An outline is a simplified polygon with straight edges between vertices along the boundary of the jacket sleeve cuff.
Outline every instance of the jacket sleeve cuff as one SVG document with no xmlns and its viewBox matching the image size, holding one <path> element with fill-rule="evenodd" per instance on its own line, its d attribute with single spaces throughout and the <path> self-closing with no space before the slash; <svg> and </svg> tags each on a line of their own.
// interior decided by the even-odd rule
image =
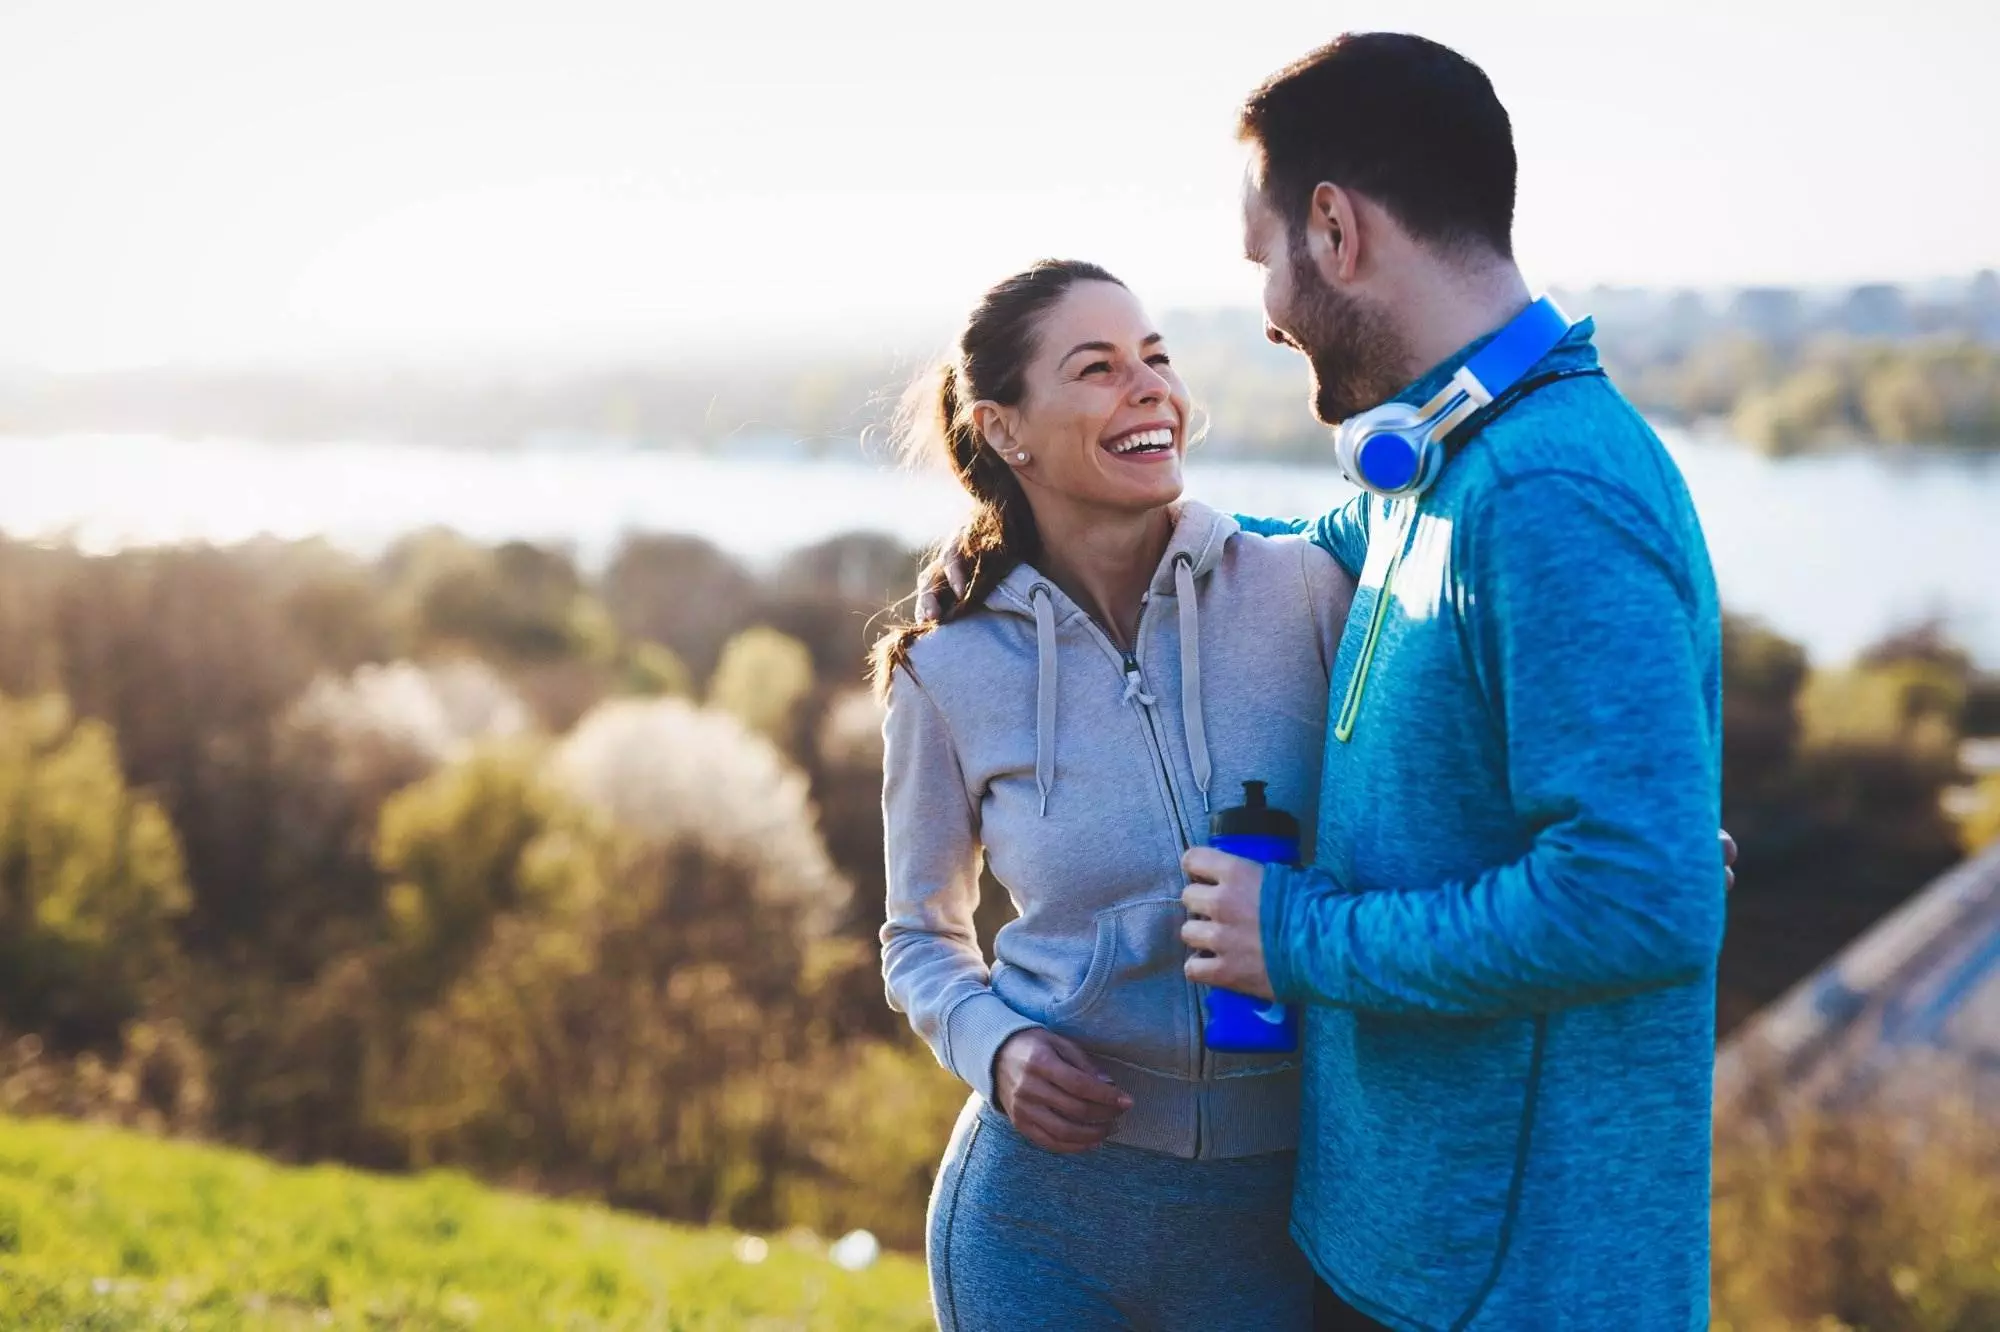
<svg viewBox="0 0 2000 1332">
<path fill-rule="evenodd" d="M 1266 864 L 1260 894 L 1260 933 L 1267 975 L 1274 995 L 1280 1000 L 1291 1001 L 1296 999 L 1297 979 L 1294 972 L 1287 921 L 1291 902 L 1299 879 L 1299 873 L 1287 865 Z"/>
<path fill-rule="evenodd" d="M 981 990 L 967 997 L 951 1009 L 945 1021 L 945 1047 L 948 1064 L 952 1071 L 990 1104 L 994 1101 L 993 1061 L 1001 1045 L 1016 1032 L 1041 1025 L 1016 1012 L 990 990 Z"/>
</svg>

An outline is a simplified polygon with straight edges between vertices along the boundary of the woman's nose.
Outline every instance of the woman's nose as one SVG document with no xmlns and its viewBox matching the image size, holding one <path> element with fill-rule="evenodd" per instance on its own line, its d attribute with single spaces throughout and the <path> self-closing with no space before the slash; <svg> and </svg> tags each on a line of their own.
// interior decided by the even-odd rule
<svg viewBox="0 0 2000 1332">
<path fill-rule="evenodd" d="M 1166 379 L 1154 366 L 1143 364 L 1134 386 L 1134 401 L 1141 405 L 1152 405 L 1164 400 L 1170 395 L 1171 389 Z"/>
</svg>

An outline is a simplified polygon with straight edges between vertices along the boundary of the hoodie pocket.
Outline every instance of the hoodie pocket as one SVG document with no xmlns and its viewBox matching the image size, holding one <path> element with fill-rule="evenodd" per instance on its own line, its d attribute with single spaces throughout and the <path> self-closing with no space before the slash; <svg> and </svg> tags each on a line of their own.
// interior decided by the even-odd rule
<svg viewBox="0 0 2000 1332">
<path fill-rule="evenodd" d="M 1092 961 L 1077 990 L 1048 1009 L 1045 1024 L 1091 1051 L 1146 1069 L 1185 1078 L 1193 1076 L 1190 989 L 1182 971 L 1187 950 L 1179 937 L 1186 911 L 1177 898 L 1134 901 L 1096 913 Z"/>
<path fill-rule="evenodd" d="M 1298 1050 L 1273 1052 L 1231 1052 L 1210 1050 L 1212 1076 L 1218 1079 L 1260 1075 L 1274 1073 L 1297 1067 L 1302 1063 Z"/>
</svg>

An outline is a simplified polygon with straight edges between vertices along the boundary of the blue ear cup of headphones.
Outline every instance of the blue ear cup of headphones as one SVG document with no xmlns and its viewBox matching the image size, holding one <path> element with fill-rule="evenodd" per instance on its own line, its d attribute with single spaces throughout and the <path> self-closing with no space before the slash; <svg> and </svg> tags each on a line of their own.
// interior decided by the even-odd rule
<svg viewBox="0 0 2000 1332">
<path fill-rule="evenodd" d="M 1465 420 L 1513 387 L 1569 333 L 1570 322 L 1553 300 L 1545 296 L 1533 302 L 1492 337 L 1428 403 L 1387 402 L 1351 417 L 1335 429 L 1335 457 L 1340 470 L 1355 486 L 1386 499 L 1422 495 L 1441 475 L 1447 455 L 1446 441 Z"/>
<path fill-rule="evenodd" d="M 1341 471 L 1357 486 L 1376 494 L 1390 498 L 1424 491 L 1434 480 L 1443 463 L 1443 444 L 1421 408 L 1411 404 L 1392 401 L 1342 421 L 1335 434 L 1336 461 Z"/>
</svg>

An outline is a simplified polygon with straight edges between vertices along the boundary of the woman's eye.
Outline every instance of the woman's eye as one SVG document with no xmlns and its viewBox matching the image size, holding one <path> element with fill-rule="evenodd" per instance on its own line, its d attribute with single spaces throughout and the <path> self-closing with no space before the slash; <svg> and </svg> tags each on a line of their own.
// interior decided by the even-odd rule
<svg viewBox="0 0 2000 1332">
<path fill-rule="evenodd" d="M 1164 366 L 1171 364 L 1171 359 L 1166 353 L 1162 352 L 1154 355 L 1148 358 L 1148 364 Z"/>
<path fill-rule="evenodd" d="M 1110 372 L 1111 366 L 1109 361 L 1098 361 L 1085 366 L 1081 373 L 1085 375 L 1100 372 Z"/>
</svg>

